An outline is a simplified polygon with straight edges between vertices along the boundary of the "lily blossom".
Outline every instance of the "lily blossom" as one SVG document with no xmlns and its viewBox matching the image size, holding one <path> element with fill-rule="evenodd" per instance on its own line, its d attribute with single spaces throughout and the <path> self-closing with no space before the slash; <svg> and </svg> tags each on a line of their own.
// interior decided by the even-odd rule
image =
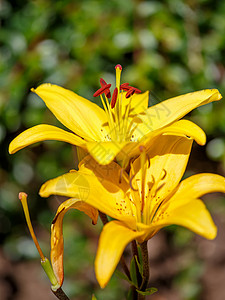
<svg viewBox="0 0 225 300">
<path fill-rule="evenodd" d="M 205 194 L 218 191 L 225 193 L 225 178 L 215 174 L 202 174 L 194 175 L 180 182 L 184 174 L 189 157 L 193 140 L 191 138 L 168 135 L 162 135 L 156 139 L 150 150 L 146 152 L 144 147 L 140 146 L 140 155 L 131 165 L 129 175 L 117 164 L 113 162 L 106 168 L 98 164 L 88 155 L 79 165 L 79 171 L 68 173 L 46 182 L 40 189 L 40 195 L 45 198 L 52 194 L 73 197 L 116 219 L 104 225 L 100 238 L 95 263 L 95 269 L 97 280 L 102 288 L 106 286 L 114 271 L 127 244 L 133 240 L 137 240 L 140 244 L 153 237 L 162 227 L 174 224 L 182 226 L 208 239 L 214 239 L 218 231 L 204 203 L 199 198 Z M 60 229 L 62 225 L 62 218 L 58 218 L 55 223 L 55 230 L 51 239 L 62 240 Z M 88 187 L 88 195 L 83 199 L 79 191 L 78 179 L 82 186 Z M 53 244 L 52 252 L 57 253 L 55 261 L 62 257 L 62 249 L 55 249 Z M 59 267 L 62 269 L 62 258 Z M 53 270 L 57 275 L 57 269 Z"/>
<path fill-rule="evenodd" d="M 186 127 L 191 126 L 189 122 L 181 123 L 175 122 L 197 107 L 223 98 L 217 89 L 208 89 L 187 94 L 172 98 L 148 108 L 149 97 L 149 91 L 143 93 L 138 89 L 129 85 L 129 83 L 120 83 L 122 67 L 118 64 L 116 67 L 116 86 L 112 94 L 111 102 L 110 103 L 111 91 L 110 93 L 111 84 L 107 84 L 104 79 L 100 79 L 101 88 L 93 94 L 96 98 L 98 96 L 101 98 L 103 109 L 94 103 L 62 87 L 51 84 L 43 84 L 36 88 L 31 90 L 43 99 L 46 105 L 60 122 L 72 132 L 67 131 L 51 125 L 43 124 L 38 125 L 26 130 L 19 135 L 10 143 L 9 152 L 12 154 L 25 147 L 34 143 L 46 140 L 52 140 L 63 141 L 82 148 L 93 156 L 96 161 L 103 165 L 108 164 L 116 158 L 117 162 L 123 166 L 126 166 L 130 159 L 138 155 L 139 148 L 140 144 L 150 148 L 153 138 L 166 131 L 165 127 L 174 123 L 173 134 L 181 135 L 185 134 Z M 196 141 L 204 144 L 206 141 Z M 190 138 L 194 135 L 190 131 Z M 168 134 L 172 133 L 168 130 Z"/>
</svg>

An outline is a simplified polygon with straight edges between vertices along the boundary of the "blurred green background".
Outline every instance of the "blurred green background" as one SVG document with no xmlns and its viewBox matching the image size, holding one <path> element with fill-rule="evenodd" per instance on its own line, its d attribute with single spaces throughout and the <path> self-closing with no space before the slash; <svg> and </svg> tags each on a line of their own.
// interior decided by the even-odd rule
<svg viewBox="0 0 225 300">
<path fill-rule="evenodd" d="M 122 81 L 127 82 L 144 91 L 151 90 L 162 100 L 184 93 L 207 88 L 218 88 L 223 96 L 225 92 L 225 2 L 217 0 L 173 0 L 155 1 L 127 0 L 95 1 L 88 0 L 78 1 L 66 0 L 62 1 L 38 0 L 33 1 L 17 0 L 12 1 L 0 0 L 0 152 L 1 158 L 0 179 L 0 292 L 2 299 L 54 299 L 49 289 L 49 284 L 39 264 L 37 252 L 27 231 L 22 209 L 17 196 L 21 190 L 29 194 L 29 206 L 35 230 L 46 255 L 49 255 L 49 235 L 50 225 L 61 199 L 56 198 L 42 199 L 37 195 L 42 182 L 68 171 L 76 165 L 76 152 L 72 146 L 59 142 L 45 142 L 27 148 L 13 155 L 8 155 L 8 146 L 11 140 L 23 130 L 39 123 L 45 123 L 60 126 L 55 118 L 38 97 L 30 92 L 30 88 L 35 87 L 44 82 L 59 84 L 93 101 L 92 95 L 99 86 L 100 76 L 114 84 L 114 67 L 118 62 L 123 66 Z M 212 195 L 205 198 L 207 204 L 219 229 L 219 234 L 215 241 L 210 242 L 198 237 L 182 228 L 174 227 L 162 231 L 150 241 L 151 275 L 151 285 L 159 288 L 159 292 L 150 298 L 157 300 L 198 300 L 225 299 L 225 289 L 224 285 L 225 237 L 224 229 L 225 199 L 220 195 Z M 90 299 L 93 292 L 98 299 L 125 299 L 126 284 L 120 281 L 114 276 L 107 288 L 103 290 L 99 288 L 94 276 L 93 265 L 101 224 L 93 227 L 89 219 L 77 212 L 69 212 L 64 221 L 65 249 L 65 278 L 64 289 L 72 299 Z M 213 172 L 225 175 L 225 104 L 221 101 L 197 109 L 188 116 L 206 131 L 208 139 L 205 147 L 194 146 L 188 168 L 187 175 L 198 172 Z"/>
</svg>

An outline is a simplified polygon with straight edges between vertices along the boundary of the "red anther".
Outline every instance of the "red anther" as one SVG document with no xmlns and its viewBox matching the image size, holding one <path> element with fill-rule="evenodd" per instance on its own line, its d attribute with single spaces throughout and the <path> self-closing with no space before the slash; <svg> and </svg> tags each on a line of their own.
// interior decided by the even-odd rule
<svg viewBox="0 0 225 300">
<path fill-rule="evenodd" d="M 106 81 L 102 78 L 100 78 L 100 82 L 101 86 L 102 87 L 107 85 Z M 107 98 L 111 98 L 111 94 L 109 88 L 106 92 L 105 90 L 105 94 Z"/>
<path fill-rule="evenodd" d="M 118 94 L 118 91 L 117 86 L 114 90 L 111 101 L 111 108 L 114 108 L 115 106 Z"/>
<path fill-rule="evenodd" d="M 124 83 L 120 85 L 120 89 L 126 91 L 127 91 L 132 87 L 128 85 L 130 84 L 129 83 Z"/>
<path fill-rule="evenodd" d="M 107 85 L 106 81 L 102 78 L 100 78 L 100 81 L 101 87 L 105 85 Z"/>
<path fill-rule="evenodd" d="M 107 84 L 103 86 L 94 93 L 93 96 L 96 97 L 102 94 L 102 93 L 106 93 L 104 92 L 109 89 L 111 86 L 111 84 Z"/>
<path fill-rule="evenodd" d="M 135 93 L 139 94 L 143 92 L 142 91 L 136 88 L 135 89 Z"/>
<path fill-rule="evenodd" d="M 115 67 L 115 69 L 120 68 L 118 69 L 122 70 L 122 66 L 119 64 L 118 63 Z"/>
<path fill-rule="evenodd" d="M 135 92 L 135 88 L 131 87 L 126 94 L 126 98 L 128 98 L 134 94 Z"/>
</svg>

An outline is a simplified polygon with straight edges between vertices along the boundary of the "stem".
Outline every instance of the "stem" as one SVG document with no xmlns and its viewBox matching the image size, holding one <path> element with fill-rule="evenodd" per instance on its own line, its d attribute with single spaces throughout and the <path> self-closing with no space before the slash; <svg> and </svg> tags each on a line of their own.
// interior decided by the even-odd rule
<svg viewBox="0 0 225 300">
<path fill-rule="evenodd" d="M 140 244 L 143 260 L 143 276 L 141 285 L 140 290 L 145 291 L 145 290 L 147 287 L 149 280 L 149 263 L 148 254 L 147 241 L 144 242 Z"/>
<path fill-rule="evenodd" d="M 53 294 L 59 299 L 62 300 L 70 300 L 66 294 L 64 292 L 61 287 L 59 288 L 55 291 L 52 289 Z"/>
<path fill-rule="evenodd" d="M 137 244 L 135 240 L 134 239 L 131 243 L 133 256 L 134 258 L 136 255 L 138 262 L 140 262 L 139 259 Z M 136 259 L 135 261 L 135 266 L 137 278 L 138 284 L 138 286 L 139 288 L 142 282 L 141 274 L 140 273 L 138 267 Z"/>
</svg>

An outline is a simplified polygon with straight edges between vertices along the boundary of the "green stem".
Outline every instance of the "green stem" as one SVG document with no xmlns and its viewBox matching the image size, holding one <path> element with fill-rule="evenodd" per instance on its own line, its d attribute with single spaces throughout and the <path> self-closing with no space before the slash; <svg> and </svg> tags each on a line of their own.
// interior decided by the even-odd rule
<svg viewBox="0 0 225 300">
<path fill-rule="evenodd" d="M 143 276 L 141 285 L 140 290 L 145 291 L 147 287 L 149 280 L 149 263 L 148 254 L 147 241 L 144 242 L 140 244 L 143 260 Z"/>
<path fill-rule="evenodd" d="M 52 289 L 53 294 L 59 299 L 62 300 L 70 300 L 64 292 L 61 287 L 59 288 L 55 291 Z"/>
<path fill-rule="evenodd" d="M 138 262 L 140 262 L 139 257 L 138 251 L 137 244 L 135 240 L 134 239 L 131 243 L 133 256 L 134 258 L 136 255 Z M 142 282 L 141 274 L 140 274 L 136 259 L 135 260 L 135 266 L 137 278 L 138 284 L 138 286 L 139 288 Z"/>
</svg>

